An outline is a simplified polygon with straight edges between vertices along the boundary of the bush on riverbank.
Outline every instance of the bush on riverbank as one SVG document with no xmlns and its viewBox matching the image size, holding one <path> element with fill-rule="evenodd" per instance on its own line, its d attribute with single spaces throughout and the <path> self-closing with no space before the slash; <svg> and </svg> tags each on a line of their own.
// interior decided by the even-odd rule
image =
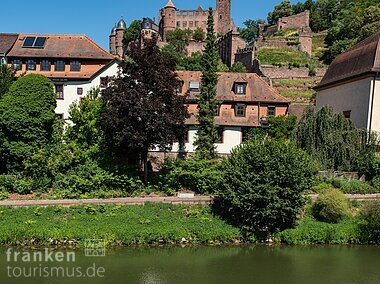
<svg viewBox="0 0 380 284">
<path fill-rule="evenodd" d="M 298 215 L 306 205 L 303 195 L 312 183 L 317 167 L 311 158 L 303 151 L 297 148 L 294 144 L 283 141 L 268 139 L 262 141 L 254 141 L 240 146 L 234 149 L 230 158 L 226 162 L 223 183 L 218 194 L 219 202 L 217 210 L 231 223 L 240 228 L 246 234 L 252 234 L 264 240 L 273 233 L 293 226 Z"/>
<path fill-rule="evenodd" d="M 196 158 L 191 158 L 184 160 L 185 159 L 167 160 L 165 163 L 160 173 L 160 183 L 173 190 L 190 190 L 200 194 L 212 194 L 220 186 L 222 182 L 223 173 L 221 168 L 222 164 L 222 160 L 203 160 Z"/>
<path fill-rule="evenodd" d="M 326 190 L 319 194 L 318 198 L 312 207 L 313 216 L 318 220 L 323 222 L 332 223 L 336 223 L 348 214 L 349 204 L 347 199 L 342 192 L 336 189 L 332 189 L 330 190 Z"/>
<path fill-rule="evenodd" d="M 380 202 L 369 202 L 364 205 L 361 211 L 362 218 L 364 219 L 365 223 L 364 225 L 363 223 L 362 229 L 368 237 L 369 242 L 380 244 Z"/>
<path fill-rule="evenodd" d="M 104 239 L 108 245 L 160 244 L 195 243 L 211 244 L 216 243 L 230 243 L 241 240 L 241 234 L 238 229 L 231 226 L 212 214 L 210 207 L 206 206 L 172 205 L 166 204 L 148 204 L 144 206 L 120 206 L 112 205 L 61 207 L 0 208 L 0 245 L 19 245 L 23 244 L 30 245 L 74 245 L 83 246 L 85 239 Z"/>
<path fill-rule="evenodd" d="M 317 221 L 310 217 L 306 217 L 305 219 L 300 221 L 295 229 L 288 229 L 278 234 L 278 236 L 281 242 L 291 245 L 300 245 L 323 244 L 358 244 L 365 243 L 362 236 L 361 226 L 361 222 L 359 218 L 347 218 L 340 222 L 335 224 L 331 224 Z"/>
</svg>

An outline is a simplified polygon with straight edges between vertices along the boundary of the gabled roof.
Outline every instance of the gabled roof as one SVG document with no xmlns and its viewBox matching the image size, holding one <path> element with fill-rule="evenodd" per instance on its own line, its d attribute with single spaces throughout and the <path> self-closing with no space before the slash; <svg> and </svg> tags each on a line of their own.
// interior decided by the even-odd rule
<svg viewBox="0 0 380 284">
<path fill-rule="evenodd" d="M 7 54 L 14 44 L 18 37 L 18 34 L 6 34 L 0 33 L 0 53 L 2 53 Z"/>
<path fill-rule="evenodd" d="M 345 52 L 337 56 L 328 69 L 322 80 L 315 89 L 320 89 L 327 86 L 367 74 L 372 72 L 376 72 L 380 71 L 380 31 L 360 42 Z"/>
<path fill-rule="evenodd" d="M 217 87 L 217 99 L 224 101 L 258 102 L 269 103 L 290 103 L 287 99 L 278 93 L 274 88 L 269 85 L 260 77 L 255 73 L 244 73 L 224 72 L 220 72 Z M 187 84 L 190 82 L 201 82 L 201 77 L 202 73 L 198 71 L 177 71 L 179 78 Z M 243 96 L 236 95 L 234 92 L 234 83 L 247 83 L 247 95 Z"/>
<path fill-rule="evenodd" d="M 257 107 L 258 103 L 262 103 L 262 106 L 276 106 L 286 110 L 288 106 L 289 102 L 255 73 L 231 73 L 223 72 L 218 74 L 219 76 L 217 87 L 217 99 L 222 102 L 223 108 L 221 107 L 219 115 L 215 117 L 214 121 L 217 125 L 230 126 L 248 126 L 250 127 L 259 126 L 260 117 L 265 115 L 260 114 L 260 109 L 257 114 L 251 110 Z M 188 94 L 188 100 L 190 116 L 186 121 L 186 125 L 194 125 L 198 124 L 195 114 L 197 111 L 195 106 L 196 104 L 196 93 L 189 90 L 190 82 L 201 82 L 201 72 L 193 71 L 177 71 L 178 76 L 184 83 L 183 92 Z M 240 103 L 246 105 L 246 107 L 251 109 L 245 117 L 237 117 L 234 113 L 232 106 Z M 242 83 L 246 84 L 246 95 L 235 95 L 234 88 L 235 83 Z"/>
<path fill-rule="evenodd" d="M 10 57 L 29 57 L 52 58 L 66 58 L 89 59 L 105 59 L 112 60 L 114 57 L 90 39 L 85 35 L 74 35 L 52 34 L 19 34 L 15 43 L 8 55 Z M 47 38 L 45 46 L 42 48 L 22 48 L 24 40 L 27 36 L 43 37 Z"/>
</svg>

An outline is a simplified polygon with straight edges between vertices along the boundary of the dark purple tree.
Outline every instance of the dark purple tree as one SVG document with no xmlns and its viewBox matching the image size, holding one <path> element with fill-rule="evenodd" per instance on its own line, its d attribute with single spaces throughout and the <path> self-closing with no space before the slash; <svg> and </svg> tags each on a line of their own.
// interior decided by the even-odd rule
<svg viewBox="0 0 380 284">
<path fill-rule="evenodd" d="M 131 43 L 127 53 L 128 57 L 126 61 L 122 63 L 119 76 L 112 81 L 109 87 L 104 90 L 102 95 L 105 105 L 101 122 L 105 137 L 105 145 L 114 160 L 139 164 L 144 171 L 144 180 L 147 181 L 147 166 L 148 150 L 155 148 L 159 148 L 164 151 L 168 151 L 176 140 L 180 142 L 184 139 L 185 127 L 184 123 L 188 113 L 185 104 L 185 97 L 178 95 L 176 91 L 180 83 L 175 72 L 175 62 L 170 58 L 162 54 L 157 46 L 157 37 L 141 43 Z"/>
</svg>

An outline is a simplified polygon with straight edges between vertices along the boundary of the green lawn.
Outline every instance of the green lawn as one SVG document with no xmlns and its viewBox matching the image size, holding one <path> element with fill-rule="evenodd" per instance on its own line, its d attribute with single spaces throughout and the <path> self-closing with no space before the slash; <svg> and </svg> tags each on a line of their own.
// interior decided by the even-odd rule
<svg viewBox="0 0 380 284">
<path fill-rule="evenodd" d="M 113 205 L 58 207 L 0 208 L 0 245 L 48 245 L 63 244 L 69 241 L 74 245 L 82 247 L 85 239 L 104 239 L 109 244 L 124 245 L 170 243 L 180 243 L 183 238 L 192 243 L 229 243 L 242 238 L 238 229 L 227 224 L 212 214 L 209 206 L 201 206 L 158 204 L 149 204 L 144 206 L 119 206 Z"/>
</svg>

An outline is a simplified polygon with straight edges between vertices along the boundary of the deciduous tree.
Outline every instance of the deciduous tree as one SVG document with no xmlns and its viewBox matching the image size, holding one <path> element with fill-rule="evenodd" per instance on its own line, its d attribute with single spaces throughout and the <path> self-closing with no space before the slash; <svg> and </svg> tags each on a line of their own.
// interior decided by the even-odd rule
<svg viewBox="0 0 380 284">
<path fill-rule="evenodd" d="M 101 95 L 105 105 L 101 123 L 105 138 L 105 145 L 115 160 L 121 161 L 126 159 L 130 162 L 137 160 L 143 165 L 145 181 L 147 181 L 147 159 L 149 149 L 159 148 L 164 151 L 170 149 L 173 143 L 184 138 L 185 129 L 184 122 L 187 115 L 187 110 L 184 104 L 185 98 L 176 94 L 176 89 L 180 83 L 175 73 L 175 61 L 161 53 L 157 45 L 157 37 L 150 40 L 145 40 L 142 47 L 139 43 L 132 43 L 128 54 L 129 60 L 122 64 L 121 73 Z"/>
<path fill-rule="evenodd" d="M 31 74 L 20 78 L 11 86 L 9 90 L 0 101 L 0 167 L 4 170 L 17 170 L 22 169 L 24 161 L 38 150 L 43 147 L 51 141 L 53 132 L 53 126 L 55 118 L 56 99 L 51 81 L 43 75 Z"/>
</svg>

